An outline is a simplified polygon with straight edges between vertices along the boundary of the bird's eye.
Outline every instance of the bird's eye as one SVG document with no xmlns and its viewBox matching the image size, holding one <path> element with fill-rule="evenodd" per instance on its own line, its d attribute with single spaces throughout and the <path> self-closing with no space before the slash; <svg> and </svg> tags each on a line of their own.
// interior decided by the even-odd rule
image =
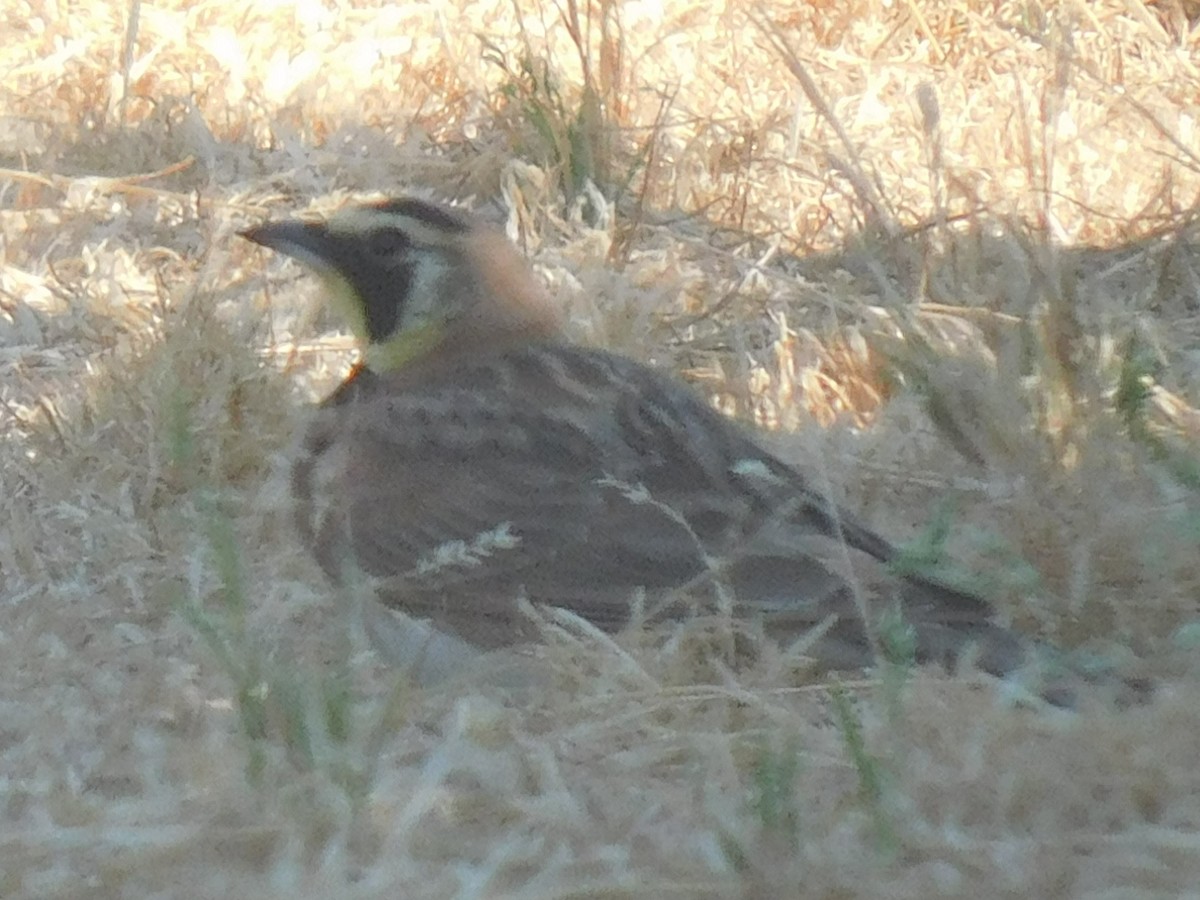
<svg viewBox="0 0 1200 900">
<path fill-rule="evenodd" d="M 379 228 L 371 232 L 367 239 L 367 248 L 374 257 L 385 258 L 393 256 L 407 248 L 411 244 L 408 236 L 401 230 L 394 228 Z"/>
</svg>

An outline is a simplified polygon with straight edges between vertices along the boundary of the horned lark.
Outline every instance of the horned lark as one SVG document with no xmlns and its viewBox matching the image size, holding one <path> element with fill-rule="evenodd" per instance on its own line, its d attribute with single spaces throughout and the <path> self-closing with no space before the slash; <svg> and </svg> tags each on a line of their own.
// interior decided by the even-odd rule
<svg viewBox="0 0 1200 900">
<path fill-rule="evenodd" d="M 1000 675 L 1021 663 L 1027 643 L 993 621 L 993 610 L 982 599 L 928 579 L 887 570 L 898 554 L 890 543 L 825 498 L 802 472 L 766 451 L 750 432 L 717 412 L 681 381 L 631 359 L 566 340 L 559 312 L 506 238 L 466 213 L 409 198 L 350 207 L 325 221 L 282 220 L 246 230 L 244 237 L 305 262 L 319 274 L 363 349 L 362 367 L 318 410 L 292 473 L 301 533 L 330 577 L 365 574 L 381 601 L 485 649 L 534 638 L 537 628 L 518 601 L 566 608 L 608 632 L 623 628 L 636 607 L 649 618 L 674 616 L 705 602 L 760 620 L 783 638 L 819 635 L 807 652 L 829 668 L 870 666 L 882 616 L 897 609 L 907 623 L 918 660 L 953 662 L 969 646 L 979 667 Z"/>
</svg>

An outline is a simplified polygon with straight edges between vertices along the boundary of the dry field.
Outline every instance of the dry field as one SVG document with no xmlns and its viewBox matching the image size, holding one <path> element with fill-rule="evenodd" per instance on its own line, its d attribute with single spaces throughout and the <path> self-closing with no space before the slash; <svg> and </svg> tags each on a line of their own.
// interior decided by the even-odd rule
<svg viewBox="0 0 1200 900">
<path fill-rule="evenodd" d="M 814 0 L 765 4 L 562 0 L 396 4 L 368 0 L 238 3 L 3 0 L 0 24 L 0 897 L 506 897 L 1177 897 L 1200 886 L 1200 421 L 1200 39 L 1194 4 L 1133 0 Z M 606 640 L 554 625 L 540 653 L 553 677 L 537 692 L 508 692 L 475 677 L 418 690 L 370 650 L 354 602 L 328 586 L 291 533 L 285 488 L 288 447 L 309 406 L 347 370 L 352 350 L 299 268 L 235 237 L 246 223 L 384 192 L 465 202 L 503 223 L 568 310 L 575 335 L 679 372 L 730 413 L 768 428 L 771 443 L 889 535 L 988 595 L 1015 625 L 1084 657 L 1116 662 L 1158 686 L 1151 703 L 1120 709 L 1099 689 L 1071 713 L 1019 700 L 1017 688 L 978 676 L 899 667 L 820 680 L 782 651 L 731 665 L 721 640 L 689 629 Z"/>
</svg>

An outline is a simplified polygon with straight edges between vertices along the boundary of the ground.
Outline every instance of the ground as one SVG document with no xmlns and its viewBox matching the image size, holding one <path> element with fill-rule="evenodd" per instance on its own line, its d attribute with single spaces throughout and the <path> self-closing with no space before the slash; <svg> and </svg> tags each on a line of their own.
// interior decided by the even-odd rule
<svg viewBox="0 0 1200 900">
<path fill-rule="evenodd" d="M 1200 35 L 1188 4 L 885 2 L 503 4 L 268 3 L 52 4 L 10 1 L 0 17 L 0 503 L 0 897 L 675 897 L 1182 896 L 1200 881 L 1196 619 L 1200 585 L 1200 353 L 1197 114 Z M 1013 626 L 1074 653 L 1125 667 L 1155 687 L 1148 703 L 1118 705 L 1099 688 L 1072 711 L 1049 708 L 980 675 L 896 668 L 823 679 L 769 646 L 755 660 L 730 661 L 722 637 L 690 628 L 609 640 L 551 620 L 540 656 L 552 677 L 531 693 L 468 678 L 421 690 L 376 656 L 358 624 L 358 603 L 330 587 L 298 543 L 287 514 L 287 456 L 312 403 L 347 371 L 353 352 L 299 268 L 236 238 L 236 229 L 265 218 L 387 193 L 463 202 L 503 225 L 568 312 L 573 336 L 677 372 L 885 532 L 989 596 Z"/>
</svg>

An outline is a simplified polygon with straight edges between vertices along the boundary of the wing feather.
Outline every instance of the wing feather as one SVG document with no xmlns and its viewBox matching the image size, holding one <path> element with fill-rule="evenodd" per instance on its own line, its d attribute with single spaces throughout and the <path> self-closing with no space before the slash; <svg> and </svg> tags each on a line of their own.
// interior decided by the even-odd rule
<svg viewBox="0 0 1200 900">
<path fill-rule="evenodd" d="M 516 597 L 569 608 L 602 627 L 613 630 L 627 622 L 630 600 L 639 589 L 659 594 L 702 579 L 708 572 L 728 580 L 741 600 L 805 628 L 820 624 L 830 613 L 855 622 L 844 641 L 868 654 L 854 574 L 841 564 L 847 546 L 885 563 L 896 555 L 892 545 L 827 501 L 798 471 L 779 460 L 681 384 L 627 358 L 569 345 L 531 346 L 458 365 L 440 378 L 381 380 L 341 409 L 339 426 L 349 447 L 342 480 L 350 545 L 357 565 L 384 585 L 384 599 L 483 645 L 502 644 L 522 635 Z M 906 608 L 933 630 L 980 623 L 991 609 L 980 599 L 920 579 L 900 580 Z"/>
</svg>

